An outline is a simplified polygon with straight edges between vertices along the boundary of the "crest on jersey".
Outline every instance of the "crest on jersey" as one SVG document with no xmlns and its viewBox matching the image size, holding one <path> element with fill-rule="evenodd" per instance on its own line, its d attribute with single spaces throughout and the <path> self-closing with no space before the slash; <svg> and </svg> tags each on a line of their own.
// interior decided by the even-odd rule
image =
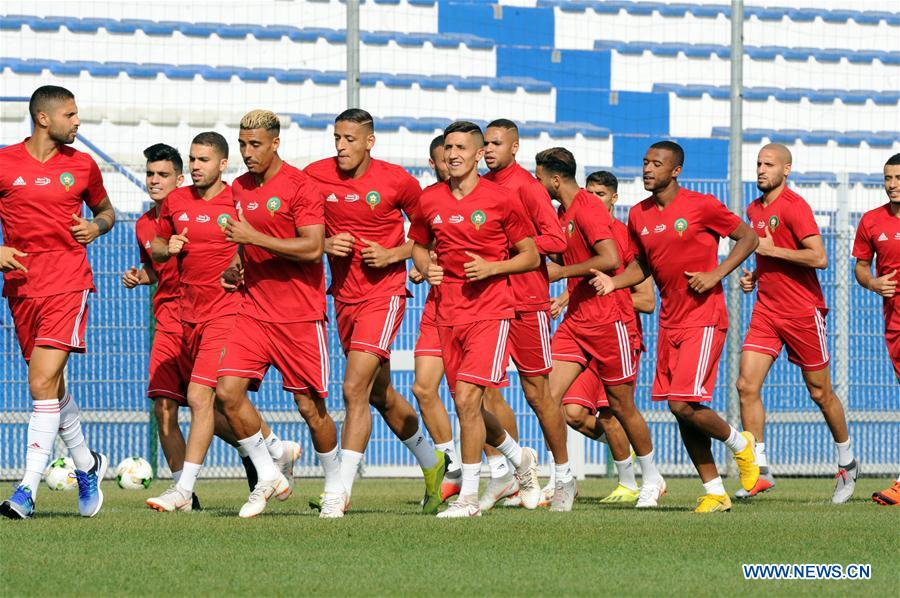
<svg viewBox="0 0 900 598">
<path fill-rule="evenodd" d="M 470 219 L 474 226 L 476 230 L 479 230 L 482 225 L 486 222 L 487 218 L 485 213 L 481 210 L 477 210 L 472 213 Z"/>
<path fill-rule="evenodd" d="M 266 208 L 270 214 L 271 217 L 274 217 L 275 212 L 279 210 L 282 204 L 280 198 L 276 197 L 272 197 L 267 200 L 266 204 Z"/>
<path fill-rule="evenodd" d="M 768 224 L 770 231 L 774 233 L 780 222 L 778 216 L 772 214 L 768 220 Z"/>
<path fill-rule="evenodd" d="M 574 233 L 575 228 L 573 220 L 570 220 L 567 225 L 566 230 L 567 233 L 570 238 Z"/>
<path fill-rule="evenodd" d="M 680 237 L 683 235 L 684 231 L 688 228 L 688 224 L 687 220 L 683 218 L 678 218 L 674 223 L 674 228 Z"/>
<path fill-rule="evenodd" d="M 75 183 L 75 178 L 71 173 L 67 172 L 63 172 L 59 178 L 60 182 L 64 187 L 67 192 Z"/>
<path fill-rule="evenodd" d="M 369 206 L 371 210 L 374 210 L 376 206 L 380 203 L 380 195 L 377 191 L 373 190 L 367 193 L 365 197 L 365 201 Z"/>
<path fill-rule="evenodd" d="M 229 223 L 230 217 L 228 214 L 223 213 L 218 216 L 216 221 L 219 227 L 224 231 Z"/>
</svg>

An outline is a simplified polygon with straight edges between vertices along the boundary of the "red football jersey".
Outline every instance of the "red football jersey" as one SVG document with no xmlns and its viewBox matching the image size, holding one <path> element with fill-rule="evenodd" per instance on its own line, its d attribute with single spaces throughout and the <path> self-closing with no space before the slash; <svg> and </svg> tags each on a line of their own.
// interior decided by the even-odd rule
<svg viewBox="0 0 900 598">
<path fill-rule="evenodd" d="M 513 192 L 522 202 L 525 212 L 534 227 L 534 239 L 541 256 L 565 252 L 566 241 L 547 191 L 537 179 L 517 163 L 513 163 L 505 168 L 487 173 L 484 178 L 496 183 Z M 542 311 L 549 308 L 549 278 L 545 261 L 542 258 L 540 267 L 536 270 L 511 276 L 510 280 L 516 303 L 516 312 Z"/>
<path fill-rule="evenodd" d="M 757 306 L 782 316 L 807 315 L 812 307 L 825 311 L 825 302 L 815 269 L 790 263 L 784 260 L 757 255 Z M 803 249 L 801 241 L 809 236 L 821 235 L 810 207 L 804 199 L 786 186 L 779 196 L 767 206 L 763 205 L 762 198 L 757 198 L 747 207 L 747 216 L 751 227 L 761 236 L 765 233 L 772 238 L 776 246 L 792 250 Z"/>
<path fill-rule="evenodd" d="M 659 291 L 661 300 L 660 326 L 680 328 L 714 326 L 727 327 L 728 321 L 723 288 L 721 283 L 705 293 L 699 294 L 689 288 L 686 272 L 707 272 L 717 268 L 719 239 L 734 232 L 740 223 L 740 218 L 731 212 L 717 198 L 680 188 L 674 200 L 661 210 L 651 197 L 633 206 L 629 213 L 628 228 L 638 256 L 648 264 Z"/>
<path fill-rule="evenodd" d="M 164 332 L 179 333 L 182 329 L 179 303 L 180 295 L 180 285 L 177 260 L 171 259 L 163 263 L 154 262 L 150 255 L 151 243 L 156 236 L 159 225 L 157 211 L 157 207 L 153 206 L 135 222 L 135 232 L 139 248 L 141 262 L 151 268 L 157 276 L 157 286 L 153 299 L 153 313 L 156 320 L 156 329 Z"/>
<path fill-rule="evenodd" d="M 2 224 L 3 244 L 29 254 L 16 259 L 27 269 L 27 273 L 18 270 L 4 273 L 3 297 L 40 297 L 93 288 L 93 278 L 85 247 L 75 240 L 70 229 L 74 225 L 73 214 L 81 216 L 83 203 L 95 208 L 107 195 L 99 168 L 91 156 L 66 145 L 59 146 L 59 151 L 45 163 L 41 163 L 28 152 L 23 142 L 0 149 L 0 220 Z"/>
<path fill-rule="evenodd" d="M 237 313 L 241 303 L 241 293 L 228 293 L 221 287 L 220 278 L 224 270 L 228 268 L 237 251 L 237 246 L 227 241 L 223 229 L 228 217 L 237 218 L 231 187 L 226 185 L 220 193 L 208 201 L 201 198 L 193 185 L 175 190 L 164 200 L 159 220 L 158 236 L 167 238 L 186 229 L 188 241 L 177 257 L 181 288 L 181 320 L 191 323 L 198 323 Z"/>
<path fill-rule="evenodd" d="M 567 247 L 563 255 L 564 264 L 569 265 L 585 262 L 595 255 L 593 247 L 597 242 L 614 238 L 612 227 L 613 220 L 608 210 L 599 198 L 581 188 L 568 209 L 560 207 L 558 220 L 567 237 Z M 618 292 L 608 296 L 598 296 L 596 291 L 590 284 L 590 276 L 569 280 L 570 297 L 566 317 L 579 324 L 603 324 L 620 320 L 626 321 L 633 318 L 633 309 L 622 309 L 623 301 L 622 294 Z M 620 255 L 622 262 L 627 256 Z M 611 276 L 615 272 L 608 272 Z"/>
<path fill-rule="evenodd" d="M 328 158 L 309 164 L 303 172 L 312 177 L 325 196 L 326 235 L 330 237 L 340 233 L 349 233 L 358 241 L 350 257 L 328 256 L 331 274 L 330 294 L 337 300 L 348 303 L 355 303 L 374 298 L 406 294 L 406 265 L 400 262 L 384 268 L 371 268 L 363 262 L 361 252 L 366 246 L 361 239 L 375 242 L 386 248 L 398 247 L 406 242 L 403 213 L 411 220 L 421 192 L 418 182 L 401 167 L 387 162 L 372 159 L 365 173 L 359 179 L 345 178 L 335 158 Z"/>
<path fill-rule="evenodd" d="M 441 285 L 434 287 L 438 325 L 457 325 L 486 320 L 513 318 L 515 304 L 508 276 L 497 276 L 476 282 L 470 281 L 465 277 L 464 264 L 473 259 L 464 252 L 476 254 L 489 261 L 508 260 L 510 247 L 533 234 L 533 229 L 519 201 L 506 189 L 481 178 L 474 189 L 465 198 L 457 199 L 451 192 L 449 183 L 441 183 L 430 186 L 421 195 L 419 207 L 409 232 L 410 238 L 422 245 L 429 245 L 433 240 L 438 264 L 445 270 Z"/>
<path fill-rule="evenodd" d="M 244 249 L 244 272 L 245 295 L 240 312 L 262 321 L 287 322 L 324 320 L 326 307 L 324 265 L 321 261 L 314 263 L 303 263 L 285 259 L 256 246 L 246 245 Z M 246 173 L 234 180 L 232 189 L 236 206 L 250 225 L 260 232 L 272 237 L 292 238 L 297 236 L 296 229 L 300 227 L 325 224 L 323 196 L 311 178 L 293 166 L 284 162 L 273 178 L 262 186 L 258 186 L 252 173 Z"/>
<path fill-rule="evenodd" d="M 890 213 L 890 202 L 864 213 L 858 225 L 852 254 L 855 258 L 868 261 L 875 260 L 876 274 L 880 277 L 894 271 L 898 272 L 896 279 L 900 279 L 900 218 Z M 885 326 L 885 330 L 900 330 L 900 293 L 896 293 L 891 299 L 883 298 Z"/>
</svg>

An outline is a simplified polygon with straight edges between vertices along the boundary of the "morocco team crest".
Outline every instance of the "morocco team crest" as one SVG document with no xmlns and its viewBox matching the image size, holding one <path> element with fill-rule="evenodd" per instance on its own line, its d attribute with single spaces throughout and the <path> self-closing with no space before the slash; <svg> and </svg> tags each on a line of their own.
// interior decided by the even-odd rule
<svg viewBox="0 0 900 598">
<path fill-rule="evenodd" d="M 365 202 L 369 205 L 370 209 L 374 211 L 375 207 L 380 203 L 380 194 L 374 190 L 367 193 L 365 197 Z"/>
<path fill-rule="evenodd" d="M 483 211 L 477 210 L 472 213 L 470 219 L 474 226 L 476 230 L 479 230 L 480 228 L 487 220 L 486 215 Z"/>
<path fill-rule="evenodd" d="M 688 227 L 688 223 L 686 219 L 682 218 L 678 218 L 674 223 L 674 227 L 680 238 Z"/>
<path fill-rule="evenodd" d="M 218 216 L 216 221 L 221 230 L 225 230 L 229 222 L 230 216 L 223 213 Z"/>
<path fill-rule="evenodd" d="M 570 237 L 573 235 L 575 227 L 574 226 L 574 221 L 570 220 L 566 228 L 567 235 Z"/>
<path fill-rule="evenodd" d="M 282 204 L 280 198 L 276 197 L 270 197 L 266 203 L 266 208 L 272 218 L 276 212 L 279 210 Z"/>
<path fill-rule="evenodd" d="M 771 232 L 774 233 L 780 222 L 778 216 L 772 215 L 768 221 L 768 225 Z"/>
<path fill-rule="evenodd" d="M 75 183 L 75 179 L 73 175 L 68 172 L 63 172 L 59 178 L 60 182 L 64 187 L 67 192 Z"/>
</svg>

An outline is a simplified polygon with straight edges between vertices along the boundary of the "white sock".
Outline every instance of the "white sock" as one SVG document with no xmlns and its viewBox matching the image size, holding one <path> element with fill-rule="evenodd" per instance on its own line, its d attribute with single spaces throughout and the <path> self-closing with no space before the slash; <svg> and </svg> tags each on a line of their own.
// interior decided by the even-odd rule
<svg viewBox="0 0 900 598">
<path fill-rule="evenodd" d="M 838 451 L 838 465 L 841 466 L 849 465 L 854 459 L 854 453 L 851 446 L 851 441 L 849 437 L 845 443 L 835 443 Z"/>
<path fill-rule="evenodd" d="M 275 460 L 280 459 L 283 455 L 284 450 L 281 439 L 272 431 L 270 431 L 270 435 L 264 439 L 268 451 L 272 459 Z"/>
<path fill-rule="evenodd" d="M 487 459 L 490 470 L 491 479 L 502 478 L 509 475 L 509 468 L 507 464 L 507 459 L 502 455 L 491 455 Z"/>
<path fill-rule="evenodd" d="M 66 445 L 77 470 L 87 471 L 95 465 L 95 459 L 86 445 L 80 420 L 80 411 L 71 394 L 67 394 L 60 402 L 60 424 L 58 433 Z"/>
<path fill-rule="evenodd" d="M 353 483 L 361 461 L 363 457 L 363 453 L 347 450 L 341 450 L 340 463 L 340 476 L 345 491 L 349 497 L 352 492 Z"/>
<path fill-rule="evenodd" d="M 239 445 L 235 447 L 236 450 L 238 454 L 241 458 L 245 458 L 249 456 L 249 454 L 245 447 L 244 447 L 239 444 Z"/>
<path fill-rule="evenodd" d="M 618 475 L 618 483 L 623 486 L 631 490 L 637 491 L 637 486 L 634 467 L 632 458 L 629 456 L 626 460 L 618 461 L 614 461 Z"/>
<path fill-rule="evenodd" d="M 662 479 L 655 463 L 654 451 L 651 450 L 650 452 L 643 456 L 637 456 L 637 459 L 640 465 L 642 474 L 642 479 L 644 483 L 657 483 Z"/>
<path fill-rule="evenodd" d="M 403 444 L 411 451 L 416 458 L 420 466 L 423 470 L 433 468 L 437 463 L 437 458 L 433 446 L 426 436 L 423 433 L 420 425 L 414 434 L 406 440 L 402 440 Z"/>
<path fill-rule="evenodd" d="M 573 478 L 573 474 L 569 462 L 558 464 L 554 464 L 552 469 L 555 473 L 555 477 L 557 482 L 565 484 L 571 482 Z"/>
<path fill-rule="evenodd" d="M 757 465 L 761 468 L 768 466 L 766 452 L 765 453 L 766 446 L 764 442 L 756 442 L 755 449 Z"/>
<path fill-rule="evenodd" d="M 726 493 L 723 482 L 721 477 L 717 477 L 712 480 L 703 484 L 705 490 L 707 494 L 721 495 L 725 495 Z"/>
<path fill-rule="evenodd" d="M 740 434 L 735 428 L 730 426 L 730 433 L 729 437 L 725 442 L 726 446 L 734 453 L 737 453 L 745 449 L 748 443 L 747 439 Z"/>
<path fill-rule="evenodd" d="M 547 486 L 551 488 L 555 488 L 556 478 L 556 471 L 554 467 L 549 468 L 550 475 L 549 473 L 549 478 Z M 551 451 L 548 451 L 549 459 L 551 461 L 553 461 L 553 455 Z"/>
<path fill-rule="evenodd" d="M 32 493 L 32 498 L 36 497 L 44 471 L 49 462 L 59 427 L 60 416 L 59 402 L 56 398 L 49 400 L 32 401 L 32 412 L 28 426 L 26 440 L 26 452 L 25 473 L 20 484 L 28 487 Z"/>
<path fill-rule="evenodd" d="M 176 482 L 177 486 L 186 494 L 189 495 L 193 494 L 195 484 L 199 475 L 202 465 L 185 461 L 178 482 Z"/>
<path fill-rule="evenodd" d="M 330 451 L 325 453 L 316 452 L 324 471 L 324 492 L 329 493 L 344 493 L 344 487 L 341 478 L 341 463 L 338 446 Z"/>
<path fill-rule="evenodd" d="M 177 485 L 179 482 L 181 478 L 182 474 L 182 470 L 177 470 L 179 471 L 172 471 L 173 482 Z"/>
<path fill-rule="evenodd" d="M 455 444 L 452 440 L 445 443 L 437 444 L 434 447 L 444 453 L 449 459 L 449 463 L 447 469 L 449 471 L 458 471 L 461 467 L 461 463 L 456 451 Z"/>
<path fill-rule="evenodd" d="M 505 440 L 498 446 L 495 448 L 500 452 L 512 463 L 513 467 L 517 468 L 520 467 L 522 459 L 522 449 L 518 442 L 507 433 Z"/>
<path fill-rule="evenodd" d="M 481 463 L 468 464 L 464 463 L 461 465 L 462 473 L 462 484 L 460 493 L 460 497 L 473 495 L 477 496 L 479 489 L 479 482 Z"/>
<path fill-rule="evenodd" d="M 239 440 L 239 444 L 247 450 L 249 457 L 253 463 L 260 481 L 271 481 L 277 479 L 281 475 L 268 451 L 265 440 L 262 435 L 261 431 L 259 431 L 250 437 Z"/>
</svg>

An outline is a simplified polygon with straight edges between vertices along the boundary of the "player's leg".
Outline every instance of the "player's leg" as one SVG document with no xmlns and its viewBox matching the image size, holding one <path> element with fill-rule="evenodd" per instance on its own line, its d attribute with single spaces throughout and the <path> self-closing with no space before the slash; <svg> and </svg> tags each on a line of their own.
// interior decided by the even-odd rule
<svg viewBox="0 0 900 598">
<path fill-rule="evenodd" d="M 417 400 L 425 427 L 432 438 L 436 449 L 445 454 L 447 463 L 445 477 L 441 484 L 441 496 L 442 502 L 458 494 L 461 487 L 461 464 L 452 435 L 452 428 L 447 411 L 440 397 L 439 388 L 444 372 L 443 358 L 435 355 L 421 355 L 417 354 L 415 358 L 415 376 L 412 391 Z M 437 345 L 439 352 L 439 339 Z"/>
<path fill-rule="evenodd" d="M 601 503 L 634 503 L 638 500 L 639 492 L 635 475 L 635 470 L 631 447 L 624 429 L 609 407 L 598 407 L 596 415 L 596 425 L 595 434 L 603 433 L 604 441 L 607 443 L 617 471 L 618 485 L 609 495 L 600 500 Z"/>
<path fill-rule="evenodd" d="M 176 483 L 180 478 L 185 458 L 186 446 L 185 439 L 178 423 L 178 414 L 179 404 L 176 400 L 158 397 L 154 401 L 154 413 L 156 420 L 159 440 L 164 456 Z"/>
<path fill-rule="evenodd" d="M 480 516 L 481 512 L 478 503 L 478 492 L 481 457 L 487 434 L 482 409 L 484 387 L 458 379 L 455 386 L 454 401 L 460 428 L 460 450 L 462 462 L 462 487 L 457 500 L 450 504 L 449 508 L 437 516 L 441 518 Z M 445 356 L 449 353 L 445 351 Z"/>
<path fill-rule="evenodd" d="M 488 511 L 499 501 L 517 494 L 519 489 L 512 471 L 512 466 L 504 455 L 490 444 L 484 444 L 484 451 L 489 468 L 489 480 L 479 498 L 479 504 L 482 511 Z M 500 388 L 486 387 L 484 394 L 484 409 L 489 412 L 502 428 L 517 442 L 519 438 L 515 413 L 502 395 Z"/>
<path fill-rule="evenodd" d="M 349 498 L 343 487 L 340 468 L 340 456 L 337 441 L 336 424 L 328 411 L 324 398 L 313 392 L 308 394 L 297 393 L 293 395 L 299 412 L 307 424 L 314 449 L 324 472 L 324 492 L 320 502 L 320 518 L 341 518 L 349 507 Z"/>
<path fill-rule="evenodd" d="M 753 347 L 748 348 L 747 344 L 751 339 L 751 330 L 748 334 L 741 356 L 740 371 L 736 386 L 740 396 L 740 407 L 742 428 L 753 434 L 756 440 L 755 451 L 757 463 L 760 469 L 760 476 L 754 488 L 749 491 L 739 488 L 735 494 L 735 498 L 749 498 L 774 487 L 775 481 L 768 466 L 764 434 L 765 414 L 761 396 L 761 388 L 775 359 L 772 355 L 772 351 L 766 351 Z M 760 340 L 756 340 L 754 344 L 761 347 Z"/>
<path fill-rule="evenodd" d="M 705 494 L 698 499 L 698 506 L 694 511 L 702 513 L 728 511 L 731 507 L 731 502 L 718 471 L 712 454 L 710 436 L 705 433 L 690 422 L 691 404 L 679 401 L 669 401 L 669 406 L 677 421 L 684 446 L 699 475 L 704 487 Z"/>
<path fill-rule="evenodd" d="M 520 377 L 525 397 L 537 417 L 542 429 L 546 443 L 553 456 L 555 485 L 550 507 L 551 511 L 570 511 L 577 493 L 576 483 L 569 462 L 567 446 L 566 422 L 562 407 L 561 400 L 554 400 L 550 388 L 549 377 L 545 375 Z"/>
<path fill-rule="evenodd" d="M 371 434 L 372 420 L 369 399 L 381 361 L 377 355 L 360 351 L 351 350 L 347 353 L 344 378 L 342 387 L 345 410 L 345 417 L 341 427 L 341 478 L 348 496 L 352 495 L 353 483 Z"/>
</svg>

